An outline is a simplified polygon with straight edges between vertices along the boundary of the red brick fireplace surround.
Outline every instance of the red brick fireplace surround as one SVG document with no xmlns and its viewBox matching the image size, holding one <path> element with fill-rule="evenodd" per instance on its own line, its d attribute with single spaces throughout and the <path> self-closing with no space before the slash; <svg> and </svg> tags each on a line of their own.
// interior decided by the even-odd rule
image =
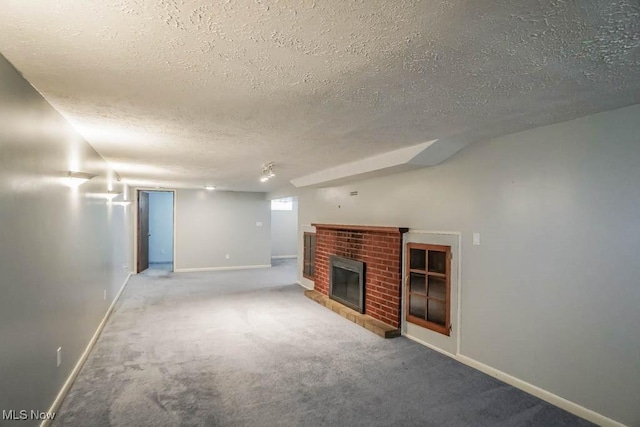
<svg viewBox="0 0 640 427">
<path fill-rule="evenodd" d="M 312 224 L 316 229 L 315 280 L 314 289 L 324 295 L 329 296 L 329 257 L 333 255 L 356 260 L 365 263 L 365 314 L 396 328 L 400 327 L 402 272 L 402 234 L 407 232 L 408 228 L 369 226 L 325 224 Z"/>
</svg>

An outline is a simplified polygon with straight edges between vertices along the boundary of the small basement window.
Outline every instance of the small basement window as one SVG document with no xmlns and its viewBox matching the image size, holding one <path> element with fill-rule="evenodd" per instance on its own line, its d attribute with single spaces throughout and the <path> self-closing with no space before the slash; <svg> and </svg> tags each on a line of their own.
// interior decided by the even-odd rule
<svg viewBox="0 0 640 427">
<path fill-rule="evenodd" d="M 293 198 L 291 197 L 286 197 L 288 198 L 284 198 L 271 200 L 271 210 L 274 211 L 292 211 L 293 209 Z"/>
</svg>

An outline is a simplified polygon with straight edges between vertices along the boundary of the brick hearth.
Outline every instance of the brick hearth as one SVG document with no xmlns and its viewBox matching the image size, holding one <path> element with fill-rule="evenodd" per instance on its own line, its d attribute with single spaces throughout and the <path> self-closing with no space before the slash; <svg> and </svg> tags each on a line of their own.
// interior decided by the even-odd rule
<svg viewBox="0 0 640 427">
<path fill-rule="evenodd" d="M 396 328 L 400 327 L 401 300 L 402 236 L 408 228 L 325 224 L 313 224 L 316 229 L 315 282 L 314 289 L 324 295 L 329 295 L 329 255 L 335 255 L 360 261 L 365 263 L 365 314 Z"/>
</svg>

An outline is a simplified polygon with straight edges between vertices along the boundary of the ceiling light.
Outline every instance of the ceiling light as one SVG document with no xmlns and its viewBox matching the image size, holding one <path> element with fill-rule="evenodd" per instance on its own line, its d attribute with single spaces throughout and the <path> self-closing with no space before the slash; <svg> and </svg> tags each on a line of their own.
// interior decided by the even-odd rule
<svg viewBox="0 0 640 427">
<path fill-rule="evenodd" d="M 204 188 L 209 191 L 212 191 L 216 189 L 216 187 L 212 185 L 206 185 Z"/>
<path fill-rule="evenodd" d="M 269 179 L 275 176 L 275 174 L 273 170 L 274 166 L 273 162 L 269 162 L 271 163 L 264 164 L 262 168 L 262 176 L 260 179 L 261 182 L 265 182 Z"/>
<path fill-rule="evenodd" d="M 121 206 L 127 206 L 132 202 L 129 200 L 124 200 L 120 201 L 114 201 L 110 202 L 114 205 Z"/>
<path fill-rule="evenodd" d="M 65 180 L 65 184 L 71 188 L 78 188 L 78 187 L 96 176 L 95 174 L 86 173 L 80 172 L 76 172 L 68 171 Z"/>
</svg>

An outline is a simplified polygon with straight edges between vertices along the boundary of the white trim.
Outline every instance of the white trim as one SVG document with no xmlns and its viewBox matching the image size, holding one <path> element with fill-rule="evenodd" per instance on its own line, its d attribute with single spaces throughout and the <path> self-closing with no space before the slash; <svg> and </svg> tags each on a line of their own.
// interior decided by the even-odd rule
<svg viewBox="0 0 640 427">
<path fill-rule="evenodd" d="M 460 362 L 528 393 L 582 418 L 601 426 L 614 427 L 625 427 L 625 425 L 614 420 L 550 392 L 506 373 L 477 361 L 461 354 L 454 358 Z"/>
<path fill-rule="evenodd" d="M 312 225 L 308 224 L 302 224 L 300 227 L 301 231 L 304 232 L 308 232 L 315 233 L 316 231 L 316 227 Z"/>
<path fill-rule="evenodd" d="M 176 190 L 173 190 L 173 270 L 175 271 L 177 263 L 177 256 L 176 258 L 177 250 L 176 251 L 177 234 L 177 196 L 178 194 Z"/>
<path fill-rule="evenodd" d="M 401 334 L 411 340 L 427 347 L 433 350 L 445 355 L 453 358 L 456 359 L 456 355 L 445 350 L 441 348 L 431 344 L 427 342 L 412 336 L 405 333 Z"/>
<path fill-rule="evenodd" d="M 297 284 L 302 287 L 309 290 L 313 290 L 315 288 L 307 286 L 306 286 L 300 281 L 296 281 L 296 285 Z"/>
<path fill-rule="evenodd" d="M 130 272 L 116 295 L 84 351 L 78 361 L 60 390 L 53 403 L 49 409 L 48 413 L 56 413 L 60 407 L 63 401 L 73 384 L 99 337 L 115 307 L 117 302 L 124 291 L 132 274 Z M 51 424 L 52 420 L 48 419 L 40 423 L 40 427 L 47 427 Z"/>
<path fill-rule="evenodd" d="M 271 268 L 270 264 L 265 265 L 258 265 L 236 266 L 210 267 L 192 268 L 173 269 L 177 273 L 188 272 L 197 272 L 216 271 L 233 270 L 254 269 L 267 268 Z"/>
<path fill-rule="evenodd" d="M 271 256 L 272 259 L 288 259 L 297 258 L 297 255 L 281 255 L 277 256 Z"/>
</svg>

